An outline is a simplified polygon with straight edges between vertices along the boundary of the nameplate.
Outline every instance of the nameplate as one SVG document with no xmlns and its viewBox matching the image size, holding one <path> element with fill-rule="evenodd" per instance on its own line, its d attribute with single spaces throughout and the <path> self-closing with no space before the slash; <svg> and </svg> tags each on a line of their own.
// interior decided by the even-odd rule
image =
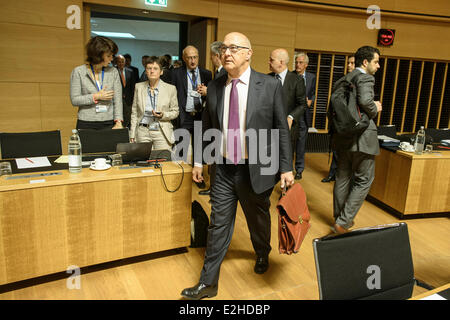
<svg viewBox="0 0 450 320">
<path fill-rule="evenodd" d="M 142 173 L 150 173 L 155 171 L 152 169 L 144 169 L 146 170 L 141 170 Z"/>
<path fill-rule="evenodd" d="M 30 184 L 43 183 L 47 180 L 44 179 L 40 179 L 36 180 L 30 180 Z"/>
<path fill-rule="evenodd" d="M 34 174 L 17 176 L 15 175 L 7 177 L 6 176 L 6 180 L 21 179 L 26 179 L 38 177 L 51 176 L 58 175 L 62 175 L 62 173 L 60 172 L 49 172 L 51 173 L 46 173 Z"/>
</svg>

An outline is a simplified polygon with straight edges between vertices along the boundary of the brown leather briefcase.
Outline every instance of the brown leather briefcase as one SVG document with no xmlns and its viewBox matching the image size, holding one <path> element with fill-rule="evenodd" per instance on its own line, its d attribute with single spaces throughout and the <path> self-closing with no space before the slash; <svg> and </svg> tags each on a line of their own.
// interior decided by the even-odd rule
<svg viewBox="0 0 450 320">
<path fill-rule="evenodd" d="M 279 254 L 288 254 L 297 253 L 310 227 L 310 215 L 306 199 L 306 195 L 301 185 L 296 183 L 284 193 L 284 190 L 282 196 L 277 205 L 277 209 L 279 214 Z"/>
</svg>

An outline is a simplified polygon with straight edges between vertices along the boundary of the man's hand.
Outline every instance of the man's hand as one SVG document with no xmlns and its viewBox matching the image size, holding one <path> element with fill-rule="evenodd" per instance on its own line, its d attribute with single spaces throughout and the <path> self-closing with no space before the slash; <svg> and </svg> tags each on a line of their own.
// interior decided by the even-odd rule
<svg viewBox="0 0 450 320">
<path fill-rule="evenodd" d="M 288 117 L 287 120 L 289 128 L 290 131 L 291 128 L 293 123 L 293 119 L 290 117 Z"/>
<path fill-rule="evenodd" d="M 204 182 L 203 173 L 203 167 L 200 167 L 194 166 L 192 170 L 192 177 L 194 181 L 194 182 L 201 183 L 203 180 Z"/>
<path fill-rule="evenodd" d="M 198 84 L 197 91 L 201 96 L 206 96 L 207 94 L 207 85 L 206 87 L 203 83 L 199 85 Z"/>
<path fill-rule="evenodd" d="M 113 127 L 111 128 L 114 129 L 122 129 L 123 127 L 123 126 L 121 121 L 117 121 Z"/>
<path fill-rule="evenodd" d="M 382 110 L 382 106 L 380 102 L 378 101 L 374 101 L 377 108 L 377 112 L 383 111 Z"/>
<path fill-rule="evenodd" d="M 289 172 L 281 173 L 281 181 L 280 186 L 282 189 L 286 187 L 287 188 L 291 187 L 294 183 L 295 182 L 293 172 L 291 171 Z"/>
<path fill-rule="evenodd" d="M 311 99 L 307 99 L 307 106 L 310 107 L 311 107 L 313 101 Z"/>
</svg>

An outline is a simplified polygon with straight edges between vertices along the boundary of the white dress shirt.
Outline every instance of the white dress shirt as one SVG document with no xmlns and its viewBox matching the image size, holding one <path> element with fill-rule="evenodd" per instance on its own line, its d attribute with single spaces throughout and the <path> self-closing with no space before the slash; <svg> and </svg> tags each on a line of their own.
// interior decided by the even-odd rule
<svg viewBox="0 0 450 320">
<path fill-rule="evenodd" d="M 249 83 L 251 71 L 250 65 L 247 70 L 239 77 L 239 81 L 236 86 L 238 91 L 239 111 L 240 134 L 241 148 L 241 154 L 244 159 L 248 159 L 248 154 L 247 152 L 245 135 L 246 131 L 246 115 L 248 95 Z M 223 123 L 222 140 L 220 148 L 222 156 L 225 158 L 227 157 L 226 147 L 227 145 L 227 134 L 228 128 L 229 108 L 230 96 L 232 85 L 232 79 L 229 75 L 225 88 L 224 93 L 224 109 L 222 123 Z M 197 167 L 202 167 L 202 163 L 195 163 L 194 165 Z"/>
</svg>

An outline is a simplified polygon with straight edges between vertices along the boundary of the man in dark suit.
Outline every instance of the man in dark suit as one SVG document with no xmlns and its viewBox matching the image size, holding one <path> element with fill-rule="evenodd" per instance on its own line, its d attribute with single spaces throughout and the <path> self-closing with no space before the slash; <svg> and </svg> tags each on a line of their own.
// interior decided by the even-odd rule
<svg viewBox="0 0 450 320">
<path fill-rule="evenodd" d="M 229 74 L 215 79 L 208 87 L 207 101 L 202 121 L 204 131 L 220 132 L 217 144 L 219 148 L 212 168 L 211 211 L 208 239 L 203 267 L 198 284 L 193 287 L 184 289 L 180 295 L 190 299 L 199 299 L 217 295 L 220 267 L 228 249 L 232 236 L 238 201 L 241 205 L 246 218 L 252 244 L 257 256 L 254 271 L 259 274 L 266 272 L 269 266 L 270 238 L 271 229 L 270 218 L 270 196 L 274 186 L 281 177 L 281 187 L 290 186 L 295 182 L 292 171 L 292 152 L 289 139 L 289 131 L 283 104 L 283 97 L 281 83 L 273 77 L 256 72 L 250 68 L 250 60 L 253 53 L 250 42 L 245 35 L 235 32 L 225 35 L 221 51 L 222 64 Z M 193 181 L 203 181 L 201 159 L 196 158 L 193 174 Z M 262 163 L 261 154 L 271 154 L 269 163 Z M 264 146 L 258 146 L 264 141 Z"/>
<path fill-rule="evenodd" d="M 374 75 L 379 68 L 379 49 L 369 46 L 365 46 L 358 49 L 355 55 L 355 63 L 356 69 L 336 82 L 335 86 L 344 79 L 351 80 L 355 83 L 357 92 L 357 104 L 362 112 L 368 115 L 371 120 L 369 126 L 361 135 L 348 138 L 333 134 L 332 139 L 332 149 L 337 151 L 338 165 L 333 193 L 333 207 L 335 222 L 333 229 L 336 233 L 345 233 L 354 225 L 353 221 L 356 215 L 363 203 L 369 191 L 374 178 L 375 164 L 375 157 L 379 152 L 379 145 L 377 135 L 377 129 L 373 120 L 382 109 L 382 104 L 378 101 L 374 101 L 374 89 L 375 80 Z"/>
<path fill-rule="evenodd" d="M 131 61 L 132 61 L 131 55 L 127 53 L 127 54 L 122 55 L 125 57 L 125 67 L 130 68 L 133 72 L 134 82 L 137 83 L 138 83 L 139 79 L 139 70 L 138 68 L 131 65 Z"/>
<path fill-rule="evenodd" d="M 299 133 L 296 146 L 296 157 L 295 166 L 296 172 L 295 179 L 302 179 L 302 173 L 305 167 L 305 161 L 306 143 L 308 132 L 308 128 L 312 126 L 312 107 L 315 100 L 316 82 L 316 76 L 313 74 L 306 71 L 309 61 L 308 56 L 303 51 L 295 56 L 295 71 L 300 78 L 304 81 L 306 89 L 307 108 L 306 109 L 303 117 L 301 117 L 299 124 Z"/>
<path fill-rule="evenodd" d="M 123 106 L 123 115 L 124 119 L 123 124 L 124 127 L 129 127 L 131 118 L 131 110 L 133 102 L 134 92 L 136 82 L 134 77 L 133 72 L 130 68 L 125 67 L 125 57 L 122 55 L 118 55 L 116 58 L 117 64 L 117 68 L 119 73 L 122 86 Z"/>
<path fill-rule="evenodd" d="M 285 111 L 288 116 L 287 121 L 288 121 L 289 129 L 291 129 L 291 138 L 294 147 L 297 138 L 299 122 L 304 115 L 307 105 L 306 107 L 305 83 L 294 73 L 288 71 L 289 55 L 286 49 L 281 48 L 273 51 L 272 52 L 269 58 L 269 67 L 272 72 L 269 74 L 280 80 L 282 84 L 285 109 Z"/>
<path fill-rule="evenodd" d="M 179 107 L 179 116 L 177 120 L 177 127 L 187 129 L 191 135 L 191 142 L 195 141 L 194 132 L 194 121 L 201 121 L 203 108 L 203 104 L 206 98 L 206 87 L 212 78 L 211 72 L 198 66 L 199 58 L 198 50 L 193 46 L 187 46 L 183 51 L 183 59 L 185 63 L 183 67 L 172 70 L 172 84 L 176 86 L 177 90 L 178 103 Z M 201 189 L 205 188 L 204 182 L 203 184 L 197 184 Z M 182 155 L 182 157 L 186 157 L 188 155 Z"/>
</svg>

